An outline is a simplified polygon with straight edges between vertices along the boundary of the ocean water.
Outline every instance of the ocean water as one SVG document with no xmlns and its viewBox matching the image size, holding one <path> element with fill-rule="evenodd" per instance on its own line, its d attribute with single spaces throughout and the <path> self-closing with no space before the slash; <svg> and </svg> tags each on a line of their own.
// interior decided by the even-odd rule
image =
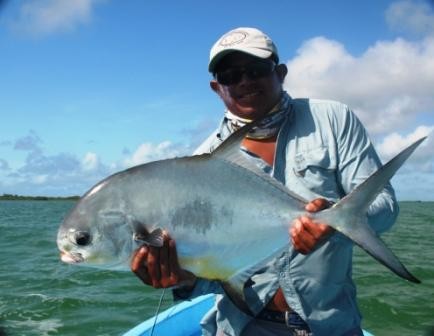
<svg viewBox="0 0 434 336">
<path fill-rule="evenodd" d="M 71 201 L 0 201 L 0 335 L 119 335 L 154 314 L 162 291 L 147 288 L 131 273 L 111 272 L 66 265 L 60 262 L 55 241 L 58 226 L 67 211 L 75 204 Z M 384 239 L 405 264 L 424 283 L 417 285 L 401 280 L 359 249 L 355 248 L 354 276 L 358 285 L 359 305 L 363 315 L 363 328 L 377 335 L 429 335 L 434 321 L 434 202 L 402 202 L 400 218 L 393 229 L 385 235 Z M 163 308 L 171 305 L 170 295 L 166 295 Z"/>
</svg>

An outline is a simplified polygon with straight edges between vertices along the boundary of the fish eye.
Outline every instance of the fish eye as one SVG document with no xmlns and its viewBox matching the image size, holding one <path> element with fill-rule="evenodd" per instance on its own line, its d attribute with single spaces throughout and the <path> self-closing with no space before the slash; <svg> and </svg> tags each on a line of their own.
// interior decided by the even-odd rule
<svg viewBox="0 0 434 336">
<path fill-rule="evenodd" d="M 91 237 L 89 233 L 87 232 L 81 231 L 77 231 L 76 233 L 75 231 L 74 237 L 76 244 L 81 246 L 85 246 L 89 244 L 91 240 Z"/>
</svg>

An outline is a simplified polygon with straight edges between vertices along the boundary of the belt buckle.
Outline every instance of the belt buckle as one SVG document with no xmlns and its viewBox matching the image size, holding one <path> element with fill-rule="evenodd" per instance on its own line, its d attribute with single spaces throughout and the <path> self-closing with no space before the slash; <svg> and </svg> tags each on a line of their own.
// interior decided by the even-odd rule
<svg viewBox="0 0 434 336">
<path fill-rule="evenodd" d="M 303 329 L 298 329 L 293 325 L 290 324 L 289 320 L 291 312 L 292 311 L 285 311 L 285 315 L 284 313 L 285 319 L 285 324 L 291 331 L 293 336 L 308 336 L 312 335 L 311 333 Z"/>
</svg>

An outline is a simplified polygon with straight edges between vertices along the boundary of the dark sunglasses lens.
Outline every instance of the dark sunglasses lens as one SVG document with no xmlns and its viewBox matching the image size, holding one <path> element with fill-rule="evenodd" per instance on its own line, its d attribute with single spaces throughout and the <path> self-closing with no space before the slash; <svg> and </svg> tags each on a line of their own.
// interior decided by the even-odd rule
<svg viewBox="0 0 434 336">
<path fill-rule="evenodd" d="M 270 62 L 266 63 L 260 63 L 254 64 L 246 68 L 245 72 L 250 79 L 258 79 L 264 77 L 268 75 L 272 72 L 274 68 L 274 64 Z"/>
<path fill-rule="evenodd" d="M 223 85 L 231 85 L 239 82 L 241 79 L 243 72 L 241 69 L 227 69 L 227 70 L 220 72 L 216 73 L 215 77 L 218 82 L 219 83 Z"/>
<path fill-rule="evenodd" d="M 256 62 L 240 68 L 230 68 L 215 74 L 215 77 L 218 82 L 223 85 L 232 85 L 238 83 L 241 79 L 244 74 L 251 80 L 255 80 L 266 76 L 270 74 L 274 70 L 275 66 L 274 62 Z"/>
</svg>

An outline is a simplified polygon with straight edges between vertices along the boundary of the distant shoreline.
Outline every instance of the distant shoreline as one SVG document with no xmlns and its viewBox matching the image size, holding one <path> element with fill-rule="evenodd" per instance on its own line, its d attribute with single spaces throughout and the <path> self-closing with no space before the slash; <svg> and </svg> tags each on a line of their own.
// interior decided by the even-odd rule
<svg viewBox="0 0 434 336">
<path fill-rule="evenodd" d="M 59 201 L 66 200 L 77 200 L 81 197 L 79 196 L 75 196 L 59 197 L 39 196 L 26 196 L 10 194 L 2 194 L 4 195 L 0 195 L 0 200 L 13 200 L 11 201 L 18 200 L 33 200 L 40 201 L 59 200 Z"/>
<path fill-rule="evenodd" d="M 0 201 L 3 200 L 30 200 L 43 201 L 60 200 L 58 201 L 67 200 L 75 200 L 75 201 L 79 200 L 81 196 L 73 195 L 75 196 L 60 196 L 56 197 L 46 196 L 27 196 L 11 194 L 2 194 L 4 195 L 0 195 Z M 434 202 L 434 201 L 409 200 L 401 200 L 403 201 L 398 201 L 398 203 L 426 203 Z"/>
</svg>

